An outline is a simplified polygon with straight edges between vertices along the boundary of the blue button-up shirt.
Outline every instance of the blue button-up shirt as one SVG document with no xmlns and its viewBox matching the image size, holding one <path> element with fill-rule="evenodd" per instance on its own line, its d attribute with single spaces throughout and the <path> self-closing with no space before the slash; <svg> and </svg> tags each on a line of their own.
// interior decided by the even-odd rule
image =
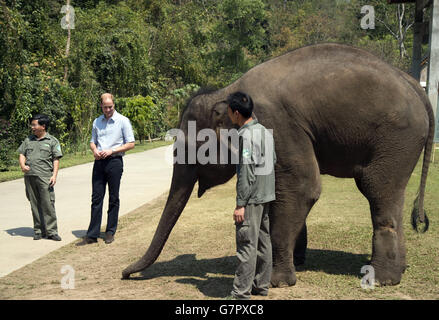
<svg viewBox="0 0 439 320">
<path fill-rule="evenodd" d="M 90 141 L 96 145 L 98 150 L 104 150 L 116 148 L 130 142 L 135 142 L 133 130 L 130 122 L 128 118 L 119 113 L 115 110 L 111 118 L 107 119 L 102 115 L 95 119 L 93 123 L 92 133 L 92 137 Z M 123 156 L 124 154 L 123 152 L 112 155 Z"/>
</svg>

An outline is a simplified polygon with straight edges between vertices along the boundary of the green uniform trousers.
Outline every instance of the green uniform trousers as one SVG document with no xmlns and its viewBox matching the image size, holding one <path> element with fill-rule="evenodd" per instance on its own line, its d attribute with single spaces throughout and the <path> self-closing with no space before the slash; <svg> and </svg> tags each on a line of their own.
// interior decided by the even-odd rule
<svg viewBox="0 0 439 320">
<path fill-rule="evenodd" d="M 269 219 L 268 215 L 270 206 L 270 202 L 261 204 L 250 204 L 245 207 L 244 221 L 236 225 L 236 234 L 237 256 L 239 263 L 235 276 L 233 284 L 232 296 L 238 299 L 250 299 L 252 293 L 264 295 L 268 294 L 271 277 L 272 265 L 272 249 L 269 231 Z"/>
<path fill-rule="evenodd" d="M 55 195 L 53 187 L 49 187 L 50 181 L 50 177 L 30 176 L 24 176 L 26 194 L 27 198 L 30 202 L 33 218 L 35 234 L 45 235 L 50 236 L 58 234 L 55 206 Z"/>
</svg>

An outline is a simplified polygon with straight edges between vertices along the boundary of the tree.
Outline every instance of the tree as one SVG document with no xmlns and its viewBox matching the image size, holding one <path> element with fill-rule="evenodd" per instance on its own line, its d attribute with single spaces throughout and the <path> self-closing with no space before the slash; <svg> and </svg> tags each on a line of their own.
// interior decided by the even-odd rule
<svg viewBox="0 0 439 320">
<path fill-rule="evenodd" d="M 150 38 L 148 25 L 144 22 L 142 14 L 134 11 L 123 2 L 116 5 L 110 5 L 100 2 L 96 7 L 85 11 L 79 8 L 76 9 L 75 33 L 72 33 L 72 40 L 75 44 L 75 48 L 71 48 L 69 59 L 69 81 L 74 86 L 80 85 L 88 75 L 95 80 L 103 91 L 110 92 L 118 96 L 151 95 L 151 81 L 152 68 L 148 54 Z"/>
<path fill-rule="evenodd" d="M 170 96 L 169 95 L 167 114 L 165 121 L 168 129 L 177 128 L 181 113 L 185 104 L 192 94 L 194 94 L 200 87 L 195 84 L 188 84 L 186 86 L 172 90 Z"/>
<path fill-rule="evenodd" d="M 181 0 L 69 0 L 75 11 L 75 30 L 70 36 L 71 46 L 66 45 L 66 33 L 60 24 L 66 13 L 59 12 L 67 0 L 0 0 L 0 118 L 8 121 L 14 149 L 29 132 L 28 121 L 30 116 L 37 112 L 47 113 L 53 120 L 51 130 L 59 139 L 65 151 L 85 150 L 90 132 L 90 124 L 99 111 L 98 98 L 105 90 L 120 98 L 119 107 L 126 107 L 141 139 L 158 136 L 166 130 L 177 125 L 181 109 L 193 89 L 201 86 L 222 87 L 232 82 L 254 65 L 292 49 L 314 43 L 333 41 L 362 47 L 397 67 L 407 70 L 410 64 L 413 12 L 413 5 L 392 5 L 380 0 Z M 376 19 L 375 30 L 363 30 L 360 26 L 362 5 L 374 5 Z"/>
<path fill-rule="evenodd" d="M 157 105 L 155 104 L 150 96 L 143 97 L 141 96 L 137 96 L 133 97 L 116 99 L 116 103 L 124 116 L 129 118 L 132 124 L 135 134 L 142 144 L 147 136 L 150 142 L 152 137 L 158 134 L 157 129 L 159 123 L 163 121 L 163 116 Z"/>
<path fill-rule="evenodd" d="M 13 144 L 11 125 L 10 122 L 2 119 L 0 119 L 0 171 L 7 171 L 9 166 L 12 164 L 12 154 L 10 146 Z"/>
<path fill-rule="evenodd" d="M 215 40 L 217 43 L 217 51 L 216 58 L 223 69 L 227 72 L 231 72 L 234 77 L 238 76 L 249 68 L 252 64 L 247 57 L 261 55 L 263 52 L 263 48 L 266 43 L 266 32 L 263 26 L 266 21 L 266 13 L 264 9 L 265 5 L 261 0 L 222 0 L 218 6 L 220 17 L 216 22 L 215 33 Z"/>
<path fill-rule="evenodd" d="M 393 15 L 395 16 L 392 18 L 388 16 L 388 11 L 386 10 L 383 18 L 381 19 L 377 18 L 378 21 L 383 24 L 392 36 L 397 40 L 401 60 L 407 56 L 407 51 L 404 43 L 406 39 L 407 33 L 414 24 L 414 18 L 412 14 L 413 10 L 406 10 L 407 5 L 403 3 L 401 4 L 394 5 L 395 9 Z"/>
<path fill-rule="evenodd" d="M 408 31 L 413 31 L 414 19 L 414 4 L 389 4 L 386 2 L 378 0 L 361 0 L 358 5 L 370 5 L 374 7 L 376 25 L 376 29 L 372 32 L 368 32 L 373 40 L 381 39 L 386 37 L 386 35 L 391 35 L 397 43 L 399 52 L 399 57 L 401 60 L 407 58 L 409 54 L 407 49 L 407 45 L 411 46 L 412 33 Z"/>
</svg>

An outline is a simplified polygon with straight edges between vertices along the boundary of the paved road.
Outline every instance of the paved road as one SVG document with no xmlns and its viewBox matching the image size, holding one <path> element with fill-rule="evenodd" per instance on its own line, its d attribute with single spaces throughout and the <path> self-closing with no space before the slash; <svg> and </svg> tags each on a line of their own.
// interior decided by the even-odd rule
<svg viewBox="0 0 439 320">
<path fill-rule="evenodd" d="M 44 240 L 33 241 L 33 221 L 29 202 L 26 198 L 23 178 L 8 182 L 0 183 L 0 278 L 73 241 L 85 235 L 90 219 L 92 163 L 89 163 L 59 170 L 55 192 L 56 200 L 55 204 L 58 221 L 58 231 L 63 241 Z M 124 172 L 122 177 L 120 193 L 121 206 L 119 216 L 126 214 L 166 192 L 170 186 L 172 175 L 172 165 L 165 161 L 165 152 L 170 147 L 161 147 L 147 151 L 126 155 L 124 159 Z M 108 206 L 108 191 L 104 203 L 102 227 L 106 224 L 106 213 Z"/>
</svg>

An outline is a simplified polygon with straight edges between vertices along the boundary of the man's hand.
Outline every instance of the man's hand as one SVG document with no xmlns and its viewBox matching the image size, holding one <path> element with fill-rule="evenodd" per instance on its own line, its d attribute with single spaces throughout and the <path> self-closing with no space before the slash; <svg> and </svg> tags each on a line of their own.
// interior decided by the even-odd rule
<svg viewBox="0 0 439 320">
<path fill-rule="evenodd" d="M 112 149 L 106 149 L 108 150 L 104 150 L 100 152 L 101 158 L 104 159 L 112 155 L 113 153 Z"/>
<path fill-rule="evenodd" d="M 233 217 L 235 222 L 238 223 L 242 223 L 245 219 L 244 220 L 245 207 L 239 206 L 237 206 L 234 211 Z"/>
<path fill-rule="evenodd" d="M 49 186 L 52 187 L 56 184 L 56 176 L 52 176 L 50 179 Z"/>
<path fill-rule="evenodd" d="M 30 167 L 28 165 L 24 165 L 26 166 L 21 167 L 23 173 L 26 173 L 30 171 Z"/>
<path fill-rule="evenodd" d="M 101 157 L 101 152 L 96 149 L 95 150 L 94 148 L 93 153 L 95 160 L 99 160 L 103 157 Z"/>
</svg>

